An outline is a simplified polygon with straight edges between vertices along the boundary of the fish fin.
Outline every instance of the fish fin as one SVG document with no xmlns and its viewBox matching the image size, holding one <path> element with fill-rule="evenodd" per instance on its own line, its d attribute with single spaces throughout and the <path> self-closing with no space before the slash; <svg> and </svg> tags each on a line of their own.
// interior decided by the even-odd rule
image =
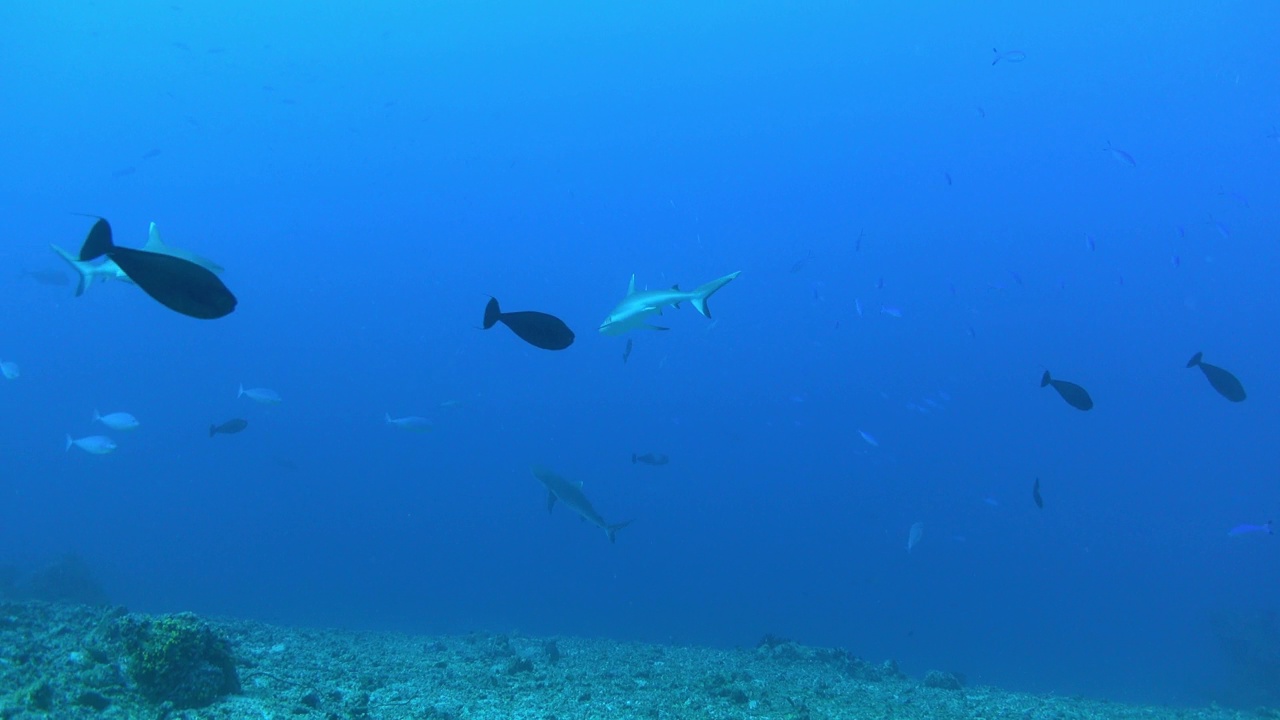
<svg viewBox="0 0 1280 720">
<path fill-rule="evenodd" d="M 109 253 L 115 248 L 112 238 L 112 232 L 108 221 L 103 218 L 99 217 L 95 222 L 85 240 L 79 254 L 79 260 L 84 261 L 92 260 Z"/>
<path fill-rule="evenodd" d="M 486 306 L 484 313 L 483 326 L 484 329 L 490 329 L 501 317 L 501 310 L 498 302 L 495 297 L 491 297 Z"/>
<path fill-rule="evenodd" d="M 1049 371 L 1045 369 L 1040 383 L 1040 387 L 1044 387 L 1048 385 L 1051 381 L 1051 376 Z"/>
<path fill-rule="evenodd" d="M 168 248 L 162 240 L 156 224 L 152 221 L 149 226 L 148 238 L 142 249 L 146 251 L 167 254 Z"/>
<path fill-rule="evenodd" d="M 636 275 L 632 274 L 629 283 L 626 295 L 629 296 L 635 293 L 635 276 Z"/>
<path fill-rule="evenodd" d="M 693 292 L 693 297 L 689 299 L 697 311 L 709 320 L 711 317 L 707 302 L 709 297 L 729 282 L 740 276 L 740 270 L 727 275 L 698 287 Z"/>
<path fill-rule="evenodd" d="M 548 490 L 548 496 L 546 508 L 549 513 L 551 512 L 557 500 L 557 497 L 554 492 Z"/>
<path fill-rule="evenodd" d="M 615 536 L 617 531 L 631 524 L 634 520 L 628 520 L 626 521 L 606 526 L 605 531 L 611 543 L 615 543 Z"/>
<path fill-rule="evenodd" d="M 71 266 L 76 272 L 78 277 L 78 281 L 75 293 L 76 297 L 82 296 L 90 282 L 91 274 L 91 270 L 90 266 L 54 244 L 50 244 L 51 249 Z"/>
<path fill-rule="evenodd" d="M 667 331 L 671 328 L 646 324 L 639 326 L 644 329 L 648 329 L 658 331 Z"/>
<path fill-rule="evenodd" d="M 244 396 L 245 392 L 244 387 L 243 389 L 243 384 L 241 383 L 238 390 L 237 399 L 238 399 Z"/>
<path fill-rule="evenodd" d="M 1202 358 L 1203 352 L 1196 352 L 1186 364 L 1186 368 L 1191 368 L 1196 366 L 1200 364 Z"/>
</svg>

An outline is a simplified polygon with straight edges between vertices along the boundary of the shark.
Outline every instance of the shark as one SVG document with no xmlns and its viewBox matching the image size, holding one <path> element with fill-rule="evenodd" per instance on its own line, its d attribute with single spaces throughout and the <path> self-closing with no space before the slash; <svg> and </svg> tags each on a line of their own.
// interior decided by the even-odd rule
<svg viewBox="0 0 1280 720">
<path fill-rule="evenodd" d="M 741 274 L 737 271 L 704 284 L 691 291 L 681 291 L 677 285 L 669 289 L 636 291 L 634 273 L 631 277 L 626 295 L 603 321 L 599 328 L 599 332 L 606 335 L 620 335 L 635 329 L 664 330 L 669 328 L 648 324 L 645 319 L 654 315 L 661 315 L 663 307 L 670 306 L 679 309 L 680 303 L 688 301 L 703 316 L 710 319 L 711 315 L 707 303 L 710 296 Z"/>
<path fill-rule="evenodd" d="M 575 483 L 542 466 L 535 465 L 532 469 L 534 475 L 548 489 L 547 511 L 551 512 L 557 501 L 561 501 L 583 519 L 604 530 L 611 543 L 615 542 L 616 532 L 630 524 L 631 520 L 613 524 L 608 523 L 593 507 L 583 492 L 581 483 Z"/>
<path fill-rule="evenodd" d="M 133 284 L 132 280 L 110 259 L 99 261 L 85 261 L 55 245 L 51 244 L 50 248 L 76 271 L 78 278 L 75 296 L 81 296 L 89 285 L 99 281 L 118 280 Z M 225 268 L 212 261 L 183 249 L 176 248 L 165 243 L 162 239 L 155 223 L 151 222 L 149 228 L 148 238 L 142 250 L 167 255 L 192 262 L 216 274 L 222 273 Z"/>
</svg>

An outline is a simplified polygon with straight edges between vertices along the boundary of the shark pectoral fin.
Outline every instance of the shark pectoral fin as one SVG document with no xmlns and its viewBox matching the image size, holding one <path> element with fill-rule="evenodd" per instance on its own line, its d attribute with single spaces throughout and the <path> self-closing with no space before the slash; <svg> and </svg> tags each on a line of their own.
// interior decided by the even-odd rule
<svg viewBox="0 0 1280 720">
<path fill-rule="evenodd" d="M 555 493 L 549 490 L 548 493 L 547 506 L 547 510 L 550 514 L 557 500 Z"/>
</svg>

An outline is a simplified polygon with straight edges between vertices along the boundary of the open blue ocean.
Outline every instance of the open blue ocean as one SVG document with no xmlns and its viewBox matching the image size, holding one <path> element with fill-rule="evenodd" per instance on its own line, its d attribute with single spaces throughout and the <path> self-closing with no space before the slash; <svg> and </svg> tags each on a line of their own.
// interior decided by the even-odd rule
<svg viewBox="0 0 1280 720">
<path fill-rule="evenodd" d="M 298 626 L 450 634 L 481 630 L 732 648 L 773 636 L 899 662 L 904 672 L 953 671 L 976 685 L 1171 706 L 1280 704 L 1280 500 L 1280 292 L 1280 6 L 1271 3 L 629 2 L 55 2 L 0 2 L 0 567 L 0 593 L 23 594 L 54 565 L 74 593 L 148 613 L 187 611 Z M 235 293 L 235 311 L 213 320 L 184 316 L 148 295 L 188 290 L 191 266 Z M 78 296 L 78 253 L 100 215 L 120 247 L 90 261 L 91 279 Z M 558 331 L 557 320 L 572 330 L 572 345 L 551 351 L 518 336 Z M 491 296 L 506 313 L 535 310 L 482 327 Z M 554 507 L 536 468 L 564 482 Z M 737 272 L 708 299 L 696 289 Z"/>
</svg>

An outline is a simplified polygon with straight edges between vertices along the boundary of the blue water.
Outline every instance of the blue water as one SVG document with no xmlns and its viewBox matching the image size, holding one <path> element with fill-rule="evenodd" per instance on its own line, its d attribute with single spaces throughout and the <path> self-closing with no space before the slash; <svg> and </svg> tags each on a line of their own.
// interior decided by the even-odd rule
<svg viewBox="0 0 1280 720">
<path fill-rule="evenodd" d="M 0 384 L 0 560 L 32 569 L 72 551 L 87 560 L 113 601 L 144 611 L 190 610 L 286 623 L 453 633 L 478 629 L 749 646 L 767 632 L 924 670 L 963 671 L 971 683 L 1163 703 L 1202 704 L 1229 678 L 1212 614 L 1278 607 L 1280 537 L 1227 537 L 1232 526 L 1280 518 L 1276 457 L 1279 185 L 1280 63 L 1273 37 L 1280 10 L 1269 3 L 1077 3 L 1047 11 L 1028 3 L 363 3 L 135 2 L 82 5 L 19 0 L 0 5 L 0 360 L 19 362 L 22 376 Z M 218 260 L 240 305 L 229 318 L 205 322 L 174 314 L 124 282 L 96 284 L 82 297 L 17 276 L 21 270 L 66 269 L 47 245 L 76 249 L 92 222 L 74 212 L 107 216 L 121 245 L 141 246 L 152 220 L 171 244 Z M 640 287 L 694 286 L 739 269 L 743 274 L 710 300 L 714 324 L 686 306 L 661 317 L 670 332 L 633 332 L 634 351 L 595 330 L 635 276 Z M 578 334 L 571 349 L 551 353 L 527 346 L 505 328 L 478 329 L 486 297 L 561 316 Z M 533 462 L 577 480 L 609 522 L 634 519 L 614 543 L 561 506 L 548 516 Z M 109 456 L 64 451 L 64 435 L 94 435 L 92 410 L 133 412 L 143 424 Z M 1184 363 L 1196 350 L 1242 379 L 1250 399 L 1230 404 Z M 1081 414 L 1038 383 L 1044 369 L 1088 388 L 1097 408 Z M 429 416 L 434 433 L 400 433 L 383 422 L 384 414 Z M 269 408 L 235 396 L 239 384 L 277 389 L 284 402 Z M 209 424 L 246 417 L 245 433 L 209 439 Z M 667 467 L 632 465 L 630 453 L 668 453 Z M 1025 61 L 992 63 L 992 49 L 1025 51 Z M 908 553 L 908 527 L 919 521 L 924 538 Z M 1039 476 L 1045 508 L 1030 498 Z"/>
</svg>

